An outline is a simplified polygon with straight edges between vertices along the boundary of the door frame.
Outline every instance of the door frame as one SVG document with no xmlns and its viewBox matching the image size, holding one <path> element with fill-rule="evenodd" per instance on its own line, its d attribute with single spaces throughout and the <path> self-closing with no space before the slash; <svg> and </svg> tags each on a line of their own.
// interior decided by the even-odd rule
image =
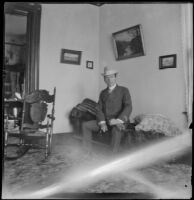
<svg viewBox="0 0 194 200">
<path fill-rule="evenodd" d="M 40 3 L 20 2 L 6 2 L 4 5 L 4 14 L 13 14 L 27 16 L 27 42 L 26 40 L 27 46 L 26 64 L 25 77 L 25 94 L 27 94 L 37 89 L 39 89 L 39 53 L 40 35 L 40 31 L 41 11 L 41 7 Z"/>
</svg>

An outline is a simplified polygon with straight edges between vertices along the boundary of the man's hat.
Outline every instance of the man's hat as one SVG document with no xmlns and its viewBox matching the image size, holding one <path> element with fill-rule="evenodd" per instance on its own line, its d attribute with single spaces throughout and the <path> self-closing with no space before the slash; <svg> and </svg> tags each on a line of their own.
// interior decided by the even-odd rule
<svg viewBox="0 0 194 200">
<path fill-rule="evenodd" d="M 109 69 L 108 67 L 104 67 L 104 73 L 102 73 L 102 76 L 108 76 L 113 74 L 117 74 L 118 72 L 117 71 L 113 69 Z"/>
</svg>

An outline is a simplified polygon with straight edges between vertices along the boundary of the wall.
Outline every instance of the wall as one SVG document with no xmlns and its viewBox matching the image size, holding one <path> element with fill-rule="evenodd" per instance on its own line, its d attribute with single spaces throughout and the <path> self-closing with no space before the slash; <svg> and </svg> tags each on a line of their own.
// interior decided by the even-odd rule
<svg viewBox="0 0 194 200">
<path fill-rule="evenodd" d="M 72 107 L 79 103 L 86 97 L 98 100 L 98 95 L 100 90 L 105 87 L 102 77 L 99 73 L 103 71 L 103 68 L 106 63 L 119 71 L 118 84 L 128 86 L 131 93 L 133 104 L 133 110 L 131 119 L 138 114 L 143 113 L 160 113 L 172 119 L 177 125 L 181 127 L 185 126 L 184 121 L 184 117 L 182 113 L 185 109 L 184 104 L 184 85 L 181 48 L 181 16 L 179 4 L 106 4 L 100 7 L 84 4 L 42 4 L 40 50 L 40 82 L 39 87 L 46 89 L 52 92 L 54 85 L 57 89 L 56 100 L 56 119 L 54 125 L 54 132 L 56 133 L 72 131 L 67 118 Z M 146 55 L 140 57 L 128 59 L 120 61 L 116 61 L 114 56 L 111 33 L 133 26 L 141 23 L 143 30 L 144 42 Z M 81 65 L 60 64 L 60 52 L 62 48 L 78 50 L 82 51 Z M 177 68 L 171 69 L 159 70 L 158 63 L 159 55 L 177 54 Z M 86 60 L 90 60 L 94 61 L 94 70 L 86 69 L 85 64 Z"/>
<path fill-rule="evenodd" d="M 42 7 L 41 28 L 40 43 L 40 74 L 39 81 L 40 79 L 39 88 L 42 89 L 48 89 L 51 93 L 56 85 L 56 100 L 55 113 L 56 119 L 54 123 L 54 133 L 68 132 L 71 131 L 71 127 L 69 123 L 68 116 L 71 109 L 85 98 L 87 97 L 97 101 L 99 88 L 98 83 L 98 78 L 99 44 L 99 12 L 98 7 L 84 4 L 43 4 Z M 60 52 L 62 48 L 82 51 L 81 65 L 64 64 L 60 62 Z M 94 70 L 88 69 L 86 67 L 86 60 L 94 61 Z"/>
<path fill-rule="evenodd" d="M 184 85 L 182 61 L 181 46 L 181 21 L 180 4 L 109 4 L 101 7 L 100 12 L 100 71 L 102 71 L 105 63 L 119 71 L 118 84 L 127 86 L 129 89 L 132 97 L 133 109 L 131 119 L 138 114 L 145 113 L 160 113 L 172 119 L 179 127 L 185 127 L 184 117 L 182 113 L 185 110 L 184 105 Z M 141 23 L 143 31 L 145 49 L 146 55 L 144 56 L 118 61 L 115 60 L 111 37 L 111 33 L 133 26 Z M 177 68 L 161 70 L 159 70 L 158 59 L 160 56 L 169 54 L 177 54 Z M 99 75 L 100 89 L 105 87 L 102 77 Z"/>
</svg>

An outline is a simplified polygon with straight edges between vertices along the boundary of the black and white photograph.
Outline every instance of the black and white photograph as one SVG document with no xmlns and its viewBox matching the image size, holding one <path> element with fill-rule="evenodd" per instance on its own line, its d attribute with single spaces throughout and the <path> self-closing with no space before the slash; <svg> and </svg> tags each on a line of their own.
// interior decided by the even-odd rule
<svg viewBox="0 0 194 200">
<path fill-rule="evenodd" d="M 119 3 L 99 2 L 41 2 L 4 2 L 3 40 L 2 93 L 2 152 L 2 199 L 192 199 L 192 144 L 193 108 L 193 3 L 163 2 L 137 3 L 131 2 Z"/>
</svg>

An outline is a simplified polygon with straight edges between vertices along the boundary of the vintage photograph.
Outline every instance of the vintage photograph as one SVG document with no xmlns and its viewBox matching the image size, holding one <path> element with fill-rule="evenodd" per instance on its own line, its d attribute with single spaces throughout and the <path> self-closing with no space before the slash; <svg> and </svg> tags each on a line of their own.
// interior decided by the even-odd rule
<svg viewBox="0 0 194 200">
<path fill-rule="evenodd" d="M 116 58 L 116 60 L 120 60 L 130 58 L 141 56 L 145 55 L 144 45 L 143 44 L 143 36 L 142 29 L 141 25 L 137 25 L 132 27 L 113 33 L 112 35 L 113 39 L 114 50 Z"/>
<path fill-rule="evenodd" d="M 193 4 L 188 2 L 174 3 L 163 2 L 151 3 L 122 2 L 117 3 L 103 2 L 86 2 L 82 3 L 60 2 L 4 2 L 3 42 L 2 89 L 2 169 L 2 186 L 1 195 L 2 199 L 111 199 L 192 199 L 192 163 L 193 94 Z"/>
<path fill-rule="evenodd" d="M 72 50 L 66 49 L 62 49 L 61 52 L 61 63 L 74 64 L 80 65 L 81 59 L 81 53 L 83 52 L 79 51 Z"/>
<path fill-rule="evenodd" d="M 171 55 L 160 56 L 159 58 L 159 69 L 174 68 L 176 68 L 176 54 L 173 54 Z"/>
</svg>

